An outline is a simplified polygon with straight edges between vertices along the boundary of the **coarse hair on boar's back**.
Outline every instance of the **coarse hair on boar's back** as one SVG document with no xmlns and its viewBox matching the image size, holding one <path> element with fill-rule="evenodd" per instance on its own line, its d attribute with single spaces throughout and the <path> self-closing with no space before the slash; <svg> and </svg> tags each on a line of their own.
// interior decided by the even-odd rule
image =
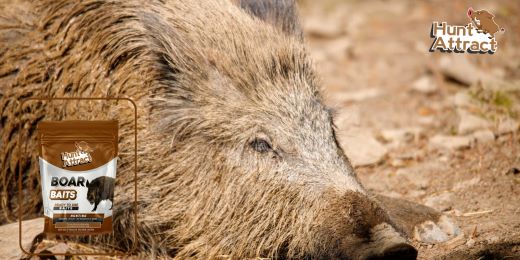
<svg viewBox="0 0 520 260">
<path fill-rule="evenodd" d="M 426 220 L 425 214 L 418 216 L 410 206 L 406 214 L 396 215 L 401 203 L 383 210 L 381 202 L 362 187 L 335 137 L 331 114 L 323 104 L 318 91 L 318 82 L 303 43 L 293 1 L 232 1 L 218 0 L 199 1 L 77 0 L 33 1 L 16 0 L 2 3 L 0 15 L 0 85 L 1 129 L 0 166 L 2 222 L 14 221 L 18 207 L 17 194 L 18 171 L 22 171 L 25 196 L 23 214 L 26 218 L 42 214 L 36 150 L 35 127 L 40 120 L 89 119 L 117 119 L 120 123 L 120 157 L 114 202 L 114 241 L 107 235 L 98 240 L 119 242 L 114 247 L 126 250 L 136 243 L 139 255 L 148 257 L 165 256 L 180 258 L 252 257 L 356 259 L 374 257 L 390 257 L 415 258 L 417 252 L 402 235 L 411 235 L 412 221 Z M 133 223 L 133 129 L 133 115 L 126 102 L 31 101 L 21 104 L 21 98 L 43 97 L 130 97 L 138 104 L 138 226 Z M 18 136 L 27 148 L 18 153 Z M 136 229 L 138 236 L 136 242 L 132 234 Z"/>
</svg>

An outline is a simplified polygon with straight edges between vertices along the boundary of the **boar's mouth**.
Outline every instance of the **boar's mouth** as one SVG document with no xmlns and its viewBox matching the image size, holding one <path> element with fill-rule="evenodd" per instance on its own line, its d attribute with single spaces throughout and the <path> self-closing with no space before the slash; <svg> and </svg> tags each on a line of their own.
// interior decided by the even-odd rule
<svg viewBox="0 0 520 260">
<path fill-rule="evenodd" d="M 325 253 L 329 259 L 416 259 L 417 255 L 417 250 L 412 246 L 408 242 L 390 218 L 375 199 L 364 193 L 351 191 L 346 192 L 342 195 L 337 192 L 331 191 L 326 196 L 327 206 L 319 215 L 325 219 L 321 225 L 320 229 L 316 235 L 325 239 L 328 248 Z"/>
</svg>

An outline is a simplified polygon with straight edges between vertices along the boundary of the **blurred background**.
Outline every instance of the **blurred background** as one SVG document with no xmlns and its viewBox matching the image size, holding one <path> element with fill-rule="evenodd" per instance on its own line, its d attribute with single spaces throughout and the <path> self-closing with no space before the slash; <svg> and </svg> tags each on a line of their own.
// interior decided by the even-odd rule
<svg viewBox="0 0 520 260">
<path fill-rule="evenodd" d="M 466 255 L 478 252 L 489 252 L 487 259 L 520 259 L 520 140 L 518 135 L 520 102 L 520 1 L 370 1 L 352 0 L 348 1 L 330 0 L 321 1 L 301 0 L 299 4 L 306 41 L 322 80 L 326 103 L 336 110 L 335 122 L 339 130 L 339 138 L 342 146 L 353 163 L 363 184 L 372 191 L 425 204 L 443 212 L 458 222 L 464 234 L 446 243 L 430 246 L 417 244 L 420 258 L 433 258 L 466 259 Z M 470 21 L 466 14 L 469 6 L 476 10 L 484 9 L 495 15 L 494 21 L 507 31 L 495 34 L 499 50 L 494 54 L 467 54 L 428 52 L 433 40 L 430 36 L 432 21 L 444 21 L 452 25 L 467 25 Z"/>
</svg>

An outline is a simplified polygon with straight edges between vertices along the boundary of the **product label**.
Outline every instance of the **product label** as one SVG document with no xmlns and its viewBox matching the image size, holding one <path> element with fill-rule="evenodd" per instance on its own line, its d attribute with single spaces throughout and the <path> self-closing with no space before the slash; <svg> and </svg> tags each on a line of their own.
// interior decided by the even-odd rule
<svg viewBox="0 0 520 260">
<path fill-rule="evenodd" d="M 39 161 L 45 221 L 45 232 L 76 235 L 81 234 L 88 235 L 112 231 L 112 210 L 114 206 L 114 191 L 117 163 L 117 121 L 62 121 L 60 122 L 43 122 L 38 125 L 40 140 L 40 154 Z"/>
</svg>

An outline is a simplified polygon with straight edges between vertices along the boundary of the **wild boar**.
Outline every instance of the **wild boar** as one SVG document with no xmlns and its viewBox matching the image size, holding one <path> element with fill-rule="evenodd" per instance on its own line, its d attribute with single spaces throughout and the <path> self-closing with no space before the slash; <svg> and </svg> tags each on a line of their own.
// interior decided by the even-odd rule
<svg viewBox="0 0 520 260">
<path fill-rule="evenodd" d="M 87 183 L 88 192 L 87 193 L 87 200 L 92 204 L 94 204 L 92 211 L 95 211 L 100 202 L 104 200 L 110 200 L 112 204 L 110 208 L 112 210 L 113 203 L 114 191 L 114 187 L 115 179 L 111 177 L 101 176 Z"/>
</svg>

